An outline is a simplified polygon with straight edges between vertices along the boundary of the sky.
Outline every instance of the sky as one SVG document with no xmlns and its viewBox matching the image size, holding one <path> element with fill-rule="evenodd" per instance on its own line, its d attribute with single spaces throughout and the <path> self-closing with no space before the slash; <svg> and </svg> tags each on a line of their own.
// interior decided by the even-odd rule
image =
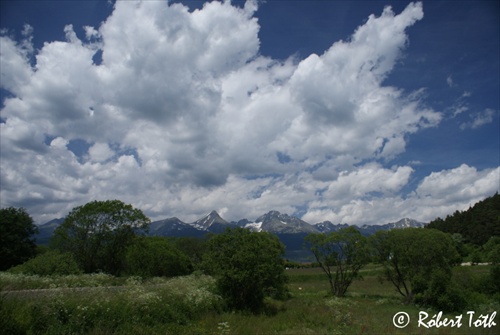
<svg viewBox="0 0 500 335">
<path fill-rule="evenodd" d="M 222 2 L 178 1 L 0 1 L 1 108 L 0 113 L 0 207 L 24 207 L 38 224 L 67 215 L 71 209 L 94 200 L 118 199 L 140 209 L 154 221 L 175 216 L 189 223 L 216 209 L 225 220 L 254 219 L 273 209 L 313 223 L 383 224 L 407 217 L 425 222 L 465 209 L 500 190 L 499 1 L 245 1 Z"/>
</svg>

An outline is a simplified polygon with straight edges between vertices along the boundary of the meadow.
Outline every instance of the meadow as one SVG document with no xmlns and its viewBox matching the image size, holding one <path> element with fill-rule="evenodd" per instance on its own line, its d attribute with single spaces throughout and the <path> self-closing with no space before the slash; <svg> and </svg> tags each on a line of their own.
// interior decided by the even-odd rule
<svg viewBox="0 0 500 335">
<path fill-rule="evenodd" d="M 104 274 L 41 277 L 0 272 L 0 332 L 7 334 L 209 334 L 249 334 L 482 334 L 498 334 L 500 326 L 469 325 L 469 316 L 466 312 L 442 315 L 451 320 L 462 314 L 461 327 L 444 326 L 428 328 L 418 325 L 419 312 L 428 313 L 429 319 L 439 312 L 401 303 L 401 298 L 390 283 L 380 280 L 381 268 L 370 263 L 363 271 L 363 280 L 354 281 L 345 298 L 337 298 L 328 294 L 328 281 L 320 268 L 288 269 L 290 298 L 283 301 L 267 299 L 265 312 L 258 315 L 240 312 L 226 312 L 222 300 L 215 292 L 215 282 L 213 278 L 199 273 L 169 279 L 163 278 L 152 278 L 144 281 L 139 277 L 115 277 Z M 481 314 L 491 316 L 493 312 L 500 311 L 500 304 L 494 299 L 478 295 L 473 306 L 474 320 Z M 488 266 L 454 268 L 454 276 L 468 284 L 488 271 Z M 411 319 L 406 328 L 397 328 L 392 321 L 397 312 L 406 312 Z M 500 323 L 498 316 L 494 321 Z"/>
</svg>

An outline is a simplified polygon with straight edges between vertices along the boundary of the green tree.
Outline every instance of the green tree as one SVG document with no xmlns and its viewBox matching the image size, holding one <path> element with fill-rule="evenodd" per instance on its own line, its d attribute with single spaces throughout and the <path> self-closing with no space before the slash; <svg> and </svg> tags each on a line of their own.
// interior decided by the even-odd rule
<svg viewBox="0 0 500 335">
<path fill-rule="evenodd" d="M 389 231 L 379 231 L 371 238 L 378 261 L 383 265 L 385 278 L 393 284 L 398 292 L 403 296 L 406 303 L 411 303 L 418 294 L 421 301 L 434 306 L 439 305 L 439 301 L 431 299 L 443 299 L 445 295 L 445 290 L 451 278 L 451 270 L 453 265 L 460 261 L 461 257 L 457 252 L 450 235 L 434 229 L 408 228 L 404 229 L 396 229 Z"/>
<path fill-rule="evenodd" d="M 487 243 L 485 243 L 483 247 L 485 255 L 486 261 L 491 263 L 494 264 L 500 264 L 500 236 L 494 236 L 489 239 Z"/>
<path fill-rule="evenodd" d="M 36 245 L 33 236 L 38 230 L 32 219 L 25 209 L 10 207 L 8 208 L 0 209 L 0 271 L 6 270 L 13 266 L 23 263 L 36 255 Z"/>
<path fill-rule="evenodd" d="M 462 259 L 467 256 L 469 251 L 468 250 L 466 244 L 464 243 L 464 239 L 462 235 L 458 233 L 452 233 L 451 236 L 453 243 L 457 251 L 458 252 Z"/>
<path fill-rule="evenodd" d="M 161 276 L 170 277 L 182 275 L 186 275 L 192 272 L 193 268 L 189 257 L 180 251 L 174 244 L 174 243 L 163 237 L 142 237 L 135 240 L 133 244 L 127 249 L 126 258 L 126 272 L 132 275 L 136 275 L 144 277 L 157 277 Z"/>
<path fill-rule="evenodd" d="M 241 228 L 228 229 L 223 233 L 211 237 L 207 243 L 207 249 L 203 256 L 203 268 L 207 273 L 216 277 L 219 291 L 230 309 L 239 310 L 248 310 L 254 312 L 260 311 L 265 307 L 264 300 L 267 295 L 276 298 L 284 298 L 288 292 L 286 286 L 287 278 L 284 271 L 284 262 L 282 257 L 284 253 L 284 246 L 280 242 L 277 237 L 266 232 L 254 232 Z"/>
<path fill-rule="evenodd" d="M 123 270 L 125 254 L 127 248 L 138 234 L 146 232 L 149 226 L 150 220 L 139 210 L 118 200 L 109 200 L 107 201 L 94 201 L 75 208 L 69 213 L 65 220 L 55 231 L 50 243 L 53 248 L 73 254 L 80 267 L 87 273 L 102 271 L 115 275 L 119 274 Z"/>
<path fill-rule="evenodd" d="M 198 269 L 202 261 L 203 255 L 206 250 L 206 242 L 207 242 L 206 238 L 190 237 L 177 237 L 172 239 L 177 248 L 190 258 L 192 264 L 195 269 Z"/>
<path fill-rule="evenodd" d="M 498 193 L 477 203 L 467 210 L 462 212 L 456 211 L 444 219 L 438 218 L 429 223 L 425 228 L 437 229 L 449 233 L 458 233 L 462 235 L 465 243 L 472 243 L 477 246 L 482 246 L 493 236 L 500 236 L 500 195 Z"/>
<path fill-rule="evenodd" d="M 476 265 L 482 262 L 482 254 L 481 249 L 480 251 L 478 247 L 477 246 L 471 254 L 471 258 L 470 256 L 471 261 L 471 265 Z"/>
<path fill-rule="evenodd" d="M 328 234 L 311 234 L 306 237 L 305 241 L 308 245 L 316 260 L 325 273 L 329 281 L 331 293 L 336 296 L 340 297 L 344 296 L 348 288 L 351 284 L 353 280 L 360 277 L 359 270 L 369 262 L 369 250 L 366 238 L 354 227 L 351 226 Z"/>
</svg>

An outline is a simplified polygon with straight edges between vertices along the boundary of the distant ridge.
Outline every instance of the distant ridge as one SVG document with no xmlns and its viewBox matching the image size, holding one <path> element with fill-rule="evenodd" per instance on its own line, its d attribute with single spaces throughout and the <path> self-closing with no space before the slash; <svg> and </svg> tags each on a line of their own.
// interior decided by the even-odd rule
<svg viewBox="0 0 500 335">
<path fill-rule="evenodd" d="M 285 246 L 285 258 L 296 261 L 311 261 L 309 251 L 303 248 L 304 237 L 311 233 L 330 233 L 348 227 L 347 223 L 337 224 L 326 221 L 312 225 L 296 217 L 276 211 L 271 211 L 259 217 L 253 222 L 247 219 L 229 222 L 224 219 L 214 210 L 196 221 L 189 223 L 183 221 L 176 217 L 155 221 L 150 224 L 149 231 L 149 236 L 182 237 L 202 237 L 209 233 L 220 233 L 229 227 L 240 227 L 259 232 L 263 231 L 275 234 Z M 411 227 L 422 227 L 426 224 L 411 219 L 405 218 L 396 222 L 379 225 L 372 225 L 354 226 L 365 236 L 371 235 L 380 230 L 387 230 Z M 37 244 L 48 244 L 53 232 L 65 219 L 54 219 L 38 227 L 40 232 L 36 237 Z"/>
<path fill-rule="evenodd" d="M 261 231 L 265 231 L 273 233 L 286 233 L 290 234 L 297 233 L 309 233 L 318 232 L 316 228 L 312 225 L 298 218 L 290 216 L 287 214 L 282 214 L 277 211 L 271 211 L 256 219 L 255 223 L 247 223 L 244 227 L 254 230 Z"/>
<path fill-rule="evenodd" d="M 222 232 L 226 228 L 232 225 L 221 217 L 215 210 L 214 210 L 204 217 L 194 222 L 189 224 L 195 228 L 200 230 L 214 232 Z"/>
<path fill-rule="evenodd" d="M 219 215 L 217 211 L 214 210 L 205 216 L 191 223 L 187 223 L 175 217 L 165 219 L 152 222 L 149 228 L 149 234 L 159 236 L 172 236 L 197 235 L 201 236 L 208 232 L 218 233 L 229 227 L 241 227 L 249 229 L 253 231 L 264 231 L 279 234 L 314 233 L 329 233 L 350 226 L 345 223 L 339 224 L 335 224 L 329 221 L 324 221 L 313 225 L 296 217 L 281 213 L 273 210 L 257 218 L 254 222 L 244 219 L 237 221 L 228 222 Z M 385 230 L 398 229 L 412 227 L 422 228 L 427 224 L 408 218 L 404 218 L 396 222 L 388 223 L 381 225 L 370 225 L 354 226 L 365 235 L 370 235 L 379 230 Z M 36 237 L 38 242 L 48 240 L 54 231 L 64 220 L 64 218 L 57 218 L 38 226 L 39 232 Z"/>
<path fill-rule="evenodd" d="M 44 224 L 38 226 L 38 234 L 35 234 L 35 241 L 37 244 L 48 245 L 49 242 L 56 228 L 64 222 L 65 218 L 57 218 L 47 222 Z"/>
</svg>

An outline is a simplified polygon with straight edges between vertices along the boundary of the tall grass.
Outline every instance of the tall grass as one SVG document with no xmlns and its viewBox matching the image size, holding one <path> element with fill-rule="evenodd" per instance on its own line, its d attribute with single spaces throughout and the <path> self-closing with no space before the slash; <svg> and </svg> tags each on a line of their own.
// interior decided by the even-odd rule
<svg viewBox="0 0 500 335">
<path fill-rule="evenodd" d="M 221 311 L 222 305 L 221 297 L 213 293 L 214 279 L 208 276 L 193 276 L 180 277 L 166 281 L 161 280 L 161 285 L 145 285 L 137 278 L 129 279 L 127 286 L 118 290 L 109 290 L 103 289 L 83 291 L 51 290 L 42 295 L 38 295 L 36 300 L 30 299 L 25 296 L 4 296 L 1 303 L 2 313 L 6 314 L 10 313 L 10 324 L 3 326 L 13 328 L 18 328 L 30 334 L 138 334 L 193 333 L 192 321 L 199 318 L 208 311 Z"/>
<path fill-rule="evenodd" d="M 20 273 L 0 272 L 0 289 L 4 291 L 21 290 L 46 289 L 65 288 L 90 287 L 113 286 L 122 285 L 126 282 L 126 278 L 115 277 L 104 273 L 84 274 L 76 275 L 50 276 L 28 275 Z"/>
<path fill-rule="evenodd" d="M 379 280 L 380 269 L 372 267 L 365 271 L 363 280 L 353 282 L 345 299 L 330 296 L 328 282 L 320 269 L 289 269 L 291 298 L 285 301 L 266 300 L 266 311 L 258 315 L 225 311 L 221 298 L 214 293 L 215 281 L 210 276 L 194 275 L 170 279 L 156 278 L 145 281 L 138 277 L 114 279 L 122 287 L 109 289 L 106 284 L 92 289 L 55 289 L 46 291 L 32 299 L 30 293 L 18 295 L 2 292 L 0 303 L 0 329 L 7 329 L 9 334 L 120 334 L 197 334 L 201 335 L 308 334 L 499 334 L 500 320 L 495 320 L 498 325 L 492 328 L 469 328 L 466 323 L 459 329 L 446 327 L 427 329 L 417 326 L 418 312 L 425 311 L 431 315 L 438 312 L 413 305 L 403 305 L 401 298 L 390 283 Z M 46 281 L 63 288 L 74 284 L 63 284 L 64 278 L 39 279 L 19 277 L 7 279 L 1 273 L 0 277 L 12 287 L 28 287 L 30 280 Z M 478 313 L 500 312 L 500 304 L 492 297 L 481 297 L 474 309 Z M 456 274 L 468 282 L 471 277 L 477 281 L 478 286 L 487 270 L 483 268 L 457 269 Z M 393 326 L 393 315 L 402 311 L 408 313 L 412 321 L 404 330 Z M 103 274 L 101 279 L 84 276 L 79 281 L 81 285 L 87 280 L 94 287 L 100 283 L 109 283 Z M 15 280 L 26 281 L 23 285 L 14 284 Z M 72 277 L 64 277 L 70 282 L 77 281 Z"/>
</svg>

